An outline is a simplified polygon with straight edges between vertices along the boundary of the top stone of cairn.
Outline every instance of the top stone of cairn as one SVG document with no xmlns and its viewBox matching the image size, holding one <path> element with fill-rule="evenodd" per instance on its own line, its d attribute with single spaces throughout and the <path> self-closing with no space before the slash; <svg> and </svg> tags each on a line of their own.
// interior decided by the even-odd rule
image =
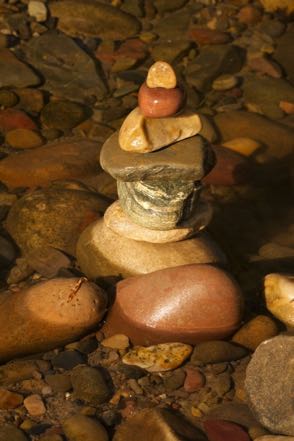
<svg viewBox="0 0 294 441">
<path fill-rule="evenodd" d="M 151 88 L 155 88 L 159 87 L 167 89 L 171 89 L 175 88 L 177 84 L 177 80 L 176 75 L 172 67 L 168 63 L 161 61 L 157 61 L 149 69 L 146 81 L 147 87 Z"/>
</svg>

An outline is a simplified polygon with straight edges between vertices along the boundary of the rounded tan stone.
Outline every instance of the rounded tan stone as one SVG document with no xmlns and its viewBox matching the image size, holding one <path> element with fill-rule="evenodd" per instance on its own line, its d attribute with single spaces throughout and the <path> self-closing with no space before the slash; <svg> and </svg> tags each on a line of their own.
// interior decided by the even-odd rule
<svg viewBox="0 0 294 441">
<path fill-rule="evenodd" d="M 18 292 L 1 295 L 0 306 L 0 362 L 19 356 L 46 351 L 73 341 L 80 337 L 100 322 L 106 310 L 106 298 L 101 288 L 87 281 L 83 278 L 73 278 L 69 279 L 58 278 L 40 283 Z"/>
<path fill-rule="evenodd" d="M 126 215 L 122 209 L 119 201 L 115 201 L 106 211 L 104 217 L 105 225 L 117 234 L 133 240 L 155 243 L 166 243 L 184 240 L 202 230 L 208 225 L 212 217 L 212 206 L 206 203 L 200 203 L 198 210 L 195 213 L 188 221 L 184 222 L 177 228 L 169 230 L 153 230 L 137 224 L 130 218 Z"/>
<path fill-rule="evenodd" d="M 103 219 L 100 219 L 87 227 L 79 238 L 76 250 L 78 262 L 83 272 L 90 278 L 94 279 L 98 277 L 119 276 L 127 277 L 131 276 L 144 274 L 162 269 L 179 265 L 194 263 L 211 263 L 224 262 L 225 258 L 222 252 L 210 238 L 202 233 L 193 238 L 183 241 L 172 243 L 157 244 L 133 240 L 120 236 L 114 232 L 104 224 Z"/>
<path fill-rule="evenodd" d="M 146 83 L 149 88 L 154 88 L 161 87 L 167 89 L 171 89 L 176 87 L 177 83 L 176 75 L 172 67 L 169 63 L 162 61 L 157 61 L 150 67 L 147 76 Z"/>
<path fill-rule="evenodd" d="M 43 144 L 43 138 L 36 132 L 32 130 L 23 128 L 23 129 L 19 128 L 8 132 L 6 135 L 5 140 L 11 147 L 21 149 L 27 149 L 39 147 Z"/>
<path fill-rule="evenodd" d="M 218 77 L 213 81 L 212 88 L 215 90 L 220 91 L 224 91 L 229 90 L 236 86 L 238 84 L 238 80 L 236 76 L 227 74 L 225 74 Z"/>
<path fill-rule="evenodd" d="M 270 317 L 263 315 L 258 315 L 248 322 L 241 327 L 233 336 L 232 341 L 249 349 L 253 351 L 264 341 L 277 335 L 279 332 L 278 328 L 275 322 Z"/>
<path fill-rule="evenodd" d="M 275 273 L 266 275 L 264 283 L 265 291 L 266 305 L 273 315 L 283 322 L 283 323 L 291 328 L 294 328 L 294 275 L 290 275 Z"/>
<path fill-rule="evenodd" d="M 240 288 L 234 279 L 226 272 L 211 265 L 190 264 L 192 265 L 182 265 L 123 280 L 117 284 L 117 288 L 115 301 L 107 317 L 106 322 L 102 330 L 106 336 L 118 333 L 123 333 L 128 336 L 134 345 L 146 345 L 170 342 L 179 342 L 187 344 L 193 344 L 208 340 L 220 339 L 228 336 L 237 329 L 241 320 L 243 303 Z"/>
</svg>

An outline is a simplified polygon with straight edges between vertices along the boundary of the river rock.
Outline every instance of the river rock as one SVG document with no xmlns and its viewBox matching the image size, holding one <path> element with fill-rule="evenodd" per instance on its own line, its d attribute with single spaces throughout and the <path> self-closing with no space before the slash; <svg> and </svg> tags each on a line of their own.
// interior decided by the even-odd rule
<svg viewBox="0 0 294 441">
<path fill-rule="evenodd" d="M 291 328 L 294 328 L 294 279 L 293 275 L 288 275 L 273 273 L 266 276 L 264 281 L 265 291 L 266 305 L 267 307 L 273 315 L 283 322 L 283 323 Z"/>
<path fill-rule="evenodd" d="M 55 180 L 74 179 L 80 179 L 93 176 L 100 170 L 96 160 L 97 155 L 100 150 L 99 144 L 85 139 L 71 138 L 60 140 L 35 149 L 13 154 L 0 161 L 0 180 L 10 188 L 21 187 L 27 187 L 46 186 Z"/>
<path fill-rule="evenodd" d="M 254 438 L 254 441 L 294 441 L 294 437 L 285 436 L 273 435 L 264 435 L 257 438 Z"/>
<path fill-rule="evenodd" d="M 262 343 L 256 350 L 247 368 L 245 386 L 249 402 L 256 417 L 262 425 L 272 432 L 283 435 L 294 436 L 293 392 L 294 362 L 293 364 L 294 344 L 294 335 L 280 335 Z"/>
<path fill-rule="evenodd" d="M 102 424 L 98 420 L 79 414 L 77 414 L 72 416 L 65 419 L 62 424 L 63 429 L 66 436 L 69 441 L 108 441 L 109 438 L 106 430 Z"/>
<path fill-rule="evenodd" d="M 213 420 L 209 419 L 203 422 L 204 429 L 210 441 L 251 441 L 249 436 L 242 427 L 234 423 L 226 421 L 218 420 Z"/>
<path fill-rule="evenodd" d="M 122 149 L 129 152 L 146 153 L 157 150 L 181 140 L 195 136 L 201 129 L 201 121 L 198 115 L 192 112 L 187 110 L 179 115 L 162 118 L 145 118 L 137 106 L 127 117 L 124 121 L 120 129 L 118 142 Z"/>
<path fill-rule="evenodd" d="M 93 98 L 102 99 L 106 91 L 105 85 L 97 72 L 94 60 L 74 42 L 74 40 L 61 33 L 54 31 L 49 31 L 36 38 L 31 39 L 27 44 L 25 51 L 26 57 L 33 67 L 39 70 L 45 78 L 45 82 L 41 87 L 57 96 L 76 101 L 93 100 Z M 57 3 L 63 7 L 67 2 Z M 73 5 L 71 11 L 78 11 Z M 69 17 L 68 10 L 66 8 Z"/>
<path fill-rule="evenodd" d="M 124 40 L 138 33 L 140 29 L 140 23 L 135 17 L 126 13 L 111 5 L 98 2 L 94 2 L 87 0 L 65 0 L 61 2 L 54 1 L 50 3 L 50 11 L 52 16 L 58 18 L 58 28 L 67 34 L 73 37 L 78 37 L 82 36 L 91 37 L 109 40 Z"/>
<path fill-rule="evenodd" d="M 5 109 L 0 111 L 0 132 L 5 134 L 11 130 L 20 129 L 36 130 L 37 126 L 33 120 L 24 112 L 20 110 L 16 109 Z"/>
<path fill-rule="evenodd" d="M 288 13 L 289 14 L 294 11 L 294 6 L 292 0 L 261 0 L 262 5 L 268 13 L 269 12 L 274 12 L 281 9 Z"/>
<path fill-rule="evenodd" d="M 188 441 L 205 441 L 206 438 L 202 431 L 194 426 L 176 413 L 168 409 L 158 409 L 147 409 L 139 411 L 134 417 L 128 419 L 116 429 L 113 441 L 123 441 L 138 440 L 142 435 L 142 428 L 144 428 L 144 439 L 147 441 L 153 441 L 157 440 L 164 441 L 180 441 L 184 439 Z"/>
<path fill-rule="evenodd" d="M 110 311 L 103 329 L 106 336 L 121 332 L 127 335 L 134 344 L 142 345 L 178 341 L 190 344 L 228 336 L 238 327 L 242 312 L 242 300 L 239 287 L 235 281 L 224 271 L 209 265 L 201 265 L 194 264 L 169 268 L 129 279 L 118 283 L 115 302 Z M 243 354 L 244 348 L 238 348 Z"/>
<path fill-rule="evenodd" d="M 6 228 L 24 254 L 40 248 L 50 246 L 61 250 L 74 255 L 77 239 L 86 226 L 101 216 L 107 204 L 97 193 L 88 191 L 72 190 L 52 187 L 46 190 L 37 190 L 22 197 L 13 205 L 8 215 L 6 223 Z"/>
<path fill-rule="evenodd" d="M 14 426 L 15 425 L 9 424 L 3 424 L 0 428 L 0 441 L 27 441 L 27 437 L 25 436 L 24 432 Z"/>
<path fill-rule="evenodd" d="M 193 238 L 183 241 L 172 243 L 154 244 L 125 238 L 115 233 L 110 229 L 106 227 L 102 219 L 88 226 L 78 240 L 76 252 L 79 264 L 83 272 L 90 278 L 104 277 L 121 275 L 125 277 L 144 274 L 154 271 L 174 266 L 195 263 L 201 263 L 224 262 L 225 259 L 223 254 L 207 235 L 200 234 Z"/>
<path fill-rule="evenodd" d="M 186 239 L 195 234 L 206 227 L 212 218 L 212 209 L 211 205 L 200 202 L 195 212 L 187 221 L 183 222 L 174 229 L 166 230 L 154 230 L 142 226 L 132 221 L 130 217 L 125 214 L 118 200 L 106 210 L 104 217 L 105 225 L 117 234 L 127 238 L 139 241 L 144 241 L 154 243 L 162 243 L 175 242 Z"/>
<path fill-rule="evenodd" d="M 294 25 L 289 24 L 286 32 L 277 40 L 277 44 L 276 49 L 274 53 L 274 58 L 279 62 L 286 72 L 286 76 L 293 86 L 294 84 L 294 64 L 291 55 L 293 47 L 294 29 Z"/>
<path fill-rule="evenodd" d="M 196 184 L 192 181 L 166 181 L 160 181 L 148 182 L 140 181 L 128 182 L 118 181 L 117 185 L 120 204 L 124 212 L 137 224 L 147 228 L 158 230 L 164 230 L 175 229 L 180 223 L 188 220 L 197 207 L 201 186 Z"/>
<path fill-rule="evenodd" d="M 34 86 L 39 84 L 40 80 L 33 70 L 16 58 L 16 57 L 10 50 L 6 49 L 0 49 L 0 88 L 7 87 L 19 87 Z"/>
<path fill-rule="evenodd" d="M 292 153 L 293 149 L 293 143 L 294 129 L 270 120 L 263 116 L 255 113 L 242 111 L 230 111 L 217 114 L 214 120 L 223 140 L 226 141 L 236 137 L 245 137 L 249 136 L 259 142 L 266 146 L 266 150 L 271 157 L 278 158 L 282 158 Z"/>
<path fill-rule="evenodd" d="M 97 286 L 81 278 L 64 279 L 60 278 L 38 283 L 30 287 L 14 293 L 1 295 L 0 310 L 1 322 L 3 326 L 0 335 L 0 358 L 2 362 L 18 356 L 46 351 L 73 341 L 88 331 L 100 322 L 106 310 L 106 298 L 102 290 Z"/>
<path fill-rule="evenodd" d="M 187 2 L 187 0 L 155 0 L 154 4 L 158 12 L 162 14 L 168 12 L 169 12 L 182 8 Z"/>
<path fill-rule="evenodd" d="M 68 101 L 52 101 L 45 106 L 42 110 L 41 115 L 41 121 L 43 125 L 47 128 L 53 128 L 63 130 L 71 129 L 79 124 L 89 117 L 89 113 L 88 109 L 80 104 Z"/>
<path fill-rule="evenodd" d="M 194 41 L 200 46 L 205 45 L 217 45 L 226 44 L 230 39 L 230 37 L 228 33 L 216 30 L 217 29 L 199 28 L 192 28 L 189 32 L 189 38 Z"/>
<path fill-rule="evenodd" d="M 214 340 L 210 340 L 212 341 L 203 342 L 197 345 L 194 349 L 191 359 L 193 361 L 200 361 L 206 364 L 211 363 L 219 363 L 233 361 L 238 360 L 246 356 L 248 352 L 247 350 L 241 347 L 230 342 Z"/>
<path fill-rule="evenodd" d="M 294 88 L 286 80 L 278 78 L 272 78 L 265 76 L 261 77 L 253 76 L 246 76 L 243 86 L 245 104 L 246 104 L 248 108 L 253 108 L 255 112 L 263 114 L 269 118 L 274 119 L 278 119 L 283 117 L 283 112 L 279 106 L 281 101 L 285 101 L 294 102 Z"/>
<path fill-rule="evenodd" d="M 241 138 L 235 138 L 230 140 L 223 143 L 222 142 L 222 146 L 230 149 L 245 156 L 249 156 L 251 155 L 262 147 L 260 143 L 251 138 L 243 137 L 239 137 Z"/>
<path fill-rule="evenodd" d="M 195 181 L 199 180 L 210 171 L 214 164 L 214 154 L 210 146 L 205 142 L 201 136 L 194 136 L 175 143 L 164 149 L 153 152 L 152 155 L 133 152 L 130 154 L 120 148 L 118 141 L 118 134 L 116 131 L 104 144 L 101 150 L 100 161 L 102 168 L 117 180 L 128 181 L 149 181 L 164 180 L 164 181 L 181 179 L 183 181 Z"/>
<path fill-rule="evenodd" d="M 87 366 L 78 366 L 72 371 L 71 376 L 71 380 L 73 388 L 74 394 L 75 399 L 80 399 L 91 405 L 96 406 L 107 401 L 110 397 L 111 391 L 107 383 L 104 375 L 102 371 L 93 367 Z"/>
<path fill-rule="evenodd" d="M 40 147 L 43 143 L 43 138 L 36 132 L 32 130 L 26 129 L 15 129 L 10 131 L 6 135 L 5 140 L 7 144 L 14 148 L 21 149 L 33 148 Z"/>
</svg>

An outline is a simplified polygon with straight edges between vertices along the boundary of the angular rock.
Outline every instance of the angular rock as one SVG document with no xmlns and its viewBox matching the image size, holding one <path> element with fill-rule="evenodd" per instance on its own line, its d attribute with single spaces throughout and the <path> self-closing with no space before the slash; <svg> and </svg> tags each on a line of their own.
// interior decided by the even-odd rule
<svg viewBox="0 0 294 441">
<path fill-rule="evenodd" d="M 210 171 L 214 164 L 214 155 L 211 149 L 200 136 L 194 136 L 175 143 L 164 149 L 153 152 L 152 155 L 132 152 L 131 154 L 121 149 L 118 142 L 118 133 L 116 132 L 103 145 L 100 156 L 101 167 L 117 180 L 128 181 L 138 181 L 175 180 L 180 179 L 184 181 L 193 181 L 199 180 Z"/>
<path fill-rule="evenodd" d="M 241 138 L 235 138 L 230 140 L 223 143 L 222 142 L 222 146 L 230 149 L 245 156 L 249 156 L 262 147 L 260 143 L 251 138 L 243 137 L 239 137 Z"/>
<path fill-rule="evenodd" d="M 103 330 L 106 336 L 121 332 L 127 335 L 134 344 L 144 345 L 178 341 L 191 344 L 216 338 L 223 338 L 229 335 L 238 327 L 242 313 L 242 300 L 239 288 L 235 281 L 224 271 L 209 265 L 197 265 L 193 264 L 169 268 L 144 275 L 128 279 L 118 283 L 115 302 L 107 317 Z M 237 348 L 239 358 L 248 351 L 241 348 Z M 235 345 L 230 345 L 234 349 Z"/>
<path fill-rule="evenodd" d="M 98 420 L 79 414 L 77 414 L 72 416 L 65 419 L 62 424 L 63 429 L 66 436 L 69 441 L 108 441 L 109 438 L 106 430 L 102 424 Z"/>
<path fill-rule="evenodd" d="M 137 106 L 127 117 L 120 128 L 118 142 L 122 149 L 129 152 L 144 153 L 152 152 L 174 143 L 193 136 L 197 134 L 201 129 L 201 121 L 198 115 L 188 110 L 185 111 L 179 115 L 161 118 L 151 118 L 145 117 Z"/>
<path fill-rule="evenodd" d="M 275 158 L 282 158 L 292 153 L 293 151 L 293 143 L 294 129 L 291 128 L 268 119 L 263 116 L 254 113 L 242 111 L 232 111 L 220 113 L 213 119 L 224 141 L 239 137 L 245 137 L 249 136 L 267 147 L 267 151 L 269 155 Z"/>
<path fill-rule="evenodd" d="M 33 66 L 41 72 L 45 79 L 45 83 L 41 87 L 57 96 L 66 98 L 75 101 L 93 100 L 93 98 L 102 99 L 106 91 L 104 83 L 97 72 L 95 63 L 86 52 L 83 51 L 72 39 L 61 33 L 60 34 L 54 31 L 49 31 L 39 37 L 31 39 L 27 45 L 26 50 L 26 57 Z M 73 6 L 71 11 L 78 10 Z M 66 2 L 61 2 L 62 7 Z"/>
<path fill-rule="evenodd" d="M 211 341 L 201 343 L 197 345 L 194 349 L 191 360 L 200 361 L 206 364 L 211 363 L 219 363 L 232 361 L 237 360 L 246 356 L 247 354 L 247 350 L 241 347 L 226 341 L 215 341 L 211 340 Z"/>
<path fill-rule="evenodd" d="M 74 392 L 75 399 L 79 399 L 84 401 L 92 405 L 96 406 L 103 403 L 109 399 L 111 395 L 111 391 L 108 385 L 102 372 L 98 369 L 92 367 L 86 366 L 78 366 L 72 371 L 71 376 L 71 380 Z"/>
<path fill-rule="evenodd" d="M 3 424 L 0 428 L 0 441 L 27 441 L 28 439 L 24 433 L 24 432 L 19 429 L 14 425 L 10 424 Z"/>
<path fill-rule="evenodd" d="M 249 403 L 256 417 L 262 425 L 272 432 L 283 435 L 294 436 L 293 392 L 294 362 L 294 335 L 280 335 L 262 343 L 256 350 L 247 368 L 245 385 Z"/>
<path fill-rule="evenodd" d="M 55 180 L 72 179 L 80 179 L 93 176 L 100 170 L 96 161 L 96 157 L 100 150 L 99 144 L 85 139 L 69 138 L 31 150 L 11 155 L 0 161 L 0 180 L 6 184 L 9 188 L 22 187 L 27 187 L 46 186 Z"/>
<path fill-rule="evenodd" d="M 196 209 L 201 189 L 201 186 L 196 184 L 192 181 L 188 182 L 178 181 L 160 181 L 148 182 L 140 181 L 128 182 L 118 181 L 117 185 L 120 204 L 125 214 L 131 218 L 134 222 L 143 227 L 158 230 L 166 230 L 175 229 L 177 225 L 188 220 Z"/>
<path fill-rule="evenodd" d="M 136 34 L 140 31 L 140 23 L 135 17 L 124 12 L 110 5 L 97 2 L 94 3 L 88 0 L 65 0 L 61 2 L 50 2 L 50 11 L 52 16 L 58 18 L 58 28 L 67 34 L 73 37 L 85 36 L 110 40 L 124 40 Z"/>
<path fill-rule="evenodd" d="M 0 306 L 0 323 L 4 325 L 0 333 L 0 360 L 4 361 L 18 356 L 46 351 L 73 341 L 97 325 L 104 315 L 106 306 L 106 298 L 102 290 L 97 286 L 84 280 L 76 278 L 66 279 L 59 278 L 39 283 L 21 291 L 11 294 L 2 294 Z"/>
<path fill-rule="evenodd" d="M 264 315 L 258 315 L 245 324 L 236 332 L 232 338 L 232 341 L 249 349 L 253 351 L 264 341 L 277 335 L 279 331 L 277 326 L 275 322 L 269 317 Z"/>
<path fill-rule="evenodd" d="M 80 234 L 86 227 L 89 224 L 100 217 L 107 205 L 106 201 L 101 198 L 98 194 L 90 191 L 72 190 L 52 187 L 46 190 L 37 190 L 22 197 L 13 205 L 8 215 L 6 222 L 6 228 L 24 254 L 27 254 L 35 250 L 48 246 L 62 250 L 70 254 L 74 254 L 77 241 Z"/>
<path fill-rule="evenodd" d="M 207 435 L 208 435 L 209 441 L 249 441 L 251 439 L 247 433 L 243 428 L 236 424 L 231 422 L 219 420 L 211 420 L 209 419 L 203 422 L 204 429 Z"/>
<path fill-rule="evenodd" d="M 272 314 L 280 320 L 287 326 L 294 329 L 294 279 L 293 275 L 288 275 L 273 273 L 266 276 L 264 281 L 265 291 L 266 305 Z"/>
<path fill-rule="evenodd" d="M 157 440 L 164 441 L 180 441 L 185 439 L 185 441 L 205 441 L 206 438 L 202 431 L 194 426 L 176 413 L 168 409 L 146 409 L 137 413 L 134 417 L 127 419 L 127 421 L 117 427 L 113 440 L 114 441 L 127 441 L 140 439 L 142 435 L 142 426 L 144 429 L 144 439 L 147 441 L 153 441 Z"/>
<path fill-rule="evenodd" d="M 176 369 L 189 357 L 192 351 L 192 347 L 189 345 L 181 343 L 165 343 L 154 346 L 145 347 L 137 346 L 125 354 L 122 359 L 123 363 L 130 365 L 134 365 L 146 370 L 149 372 L 162 372 Z"/>
<path fill-rule="evenodd" d="M 144 242 L 140 242 L 122 237 L 105 226 L 103 220 L 99 220 L 86 228 L 78 240 L 76 251 L 78 262 L 83 272 L 90 278 L 104 277 L 121 275 L 124 277 L 143 274 L 162 269 L 179 265 L 194 263 L 208 263 L 223 262 L 225 259 L 223 254 L 213 242 L 205 235 L 199 234 L 197 237 L 175 243 L 155 244 Z"/>
<path fill-rule="evenodd" d="M 119 201 L 115 201 L 106 211 L 104 217 L 104 222 L 107 227 L 117 234 L 130 239 L 154 243 L 162 243 L 175 242 L 186 239 L 194 235 L 206 227 L 212 218 L 212 206 L 200 202 L 195 212 L 187 221 L 180 224 L 174 229 L 166 230 L 153 230 L 141 226 L 132 221 L 130 217 L 125 214 L 120 205 Z"/>
<path fill-rule="evenodd" d="M 16 58 L 16 57 L 10 50 L 6 49 L 0 49 L 0 88 L 7 87 L 21 87 L 34 86 L 39 84 L 40 80 L 33 70 Z"/>
</svg>

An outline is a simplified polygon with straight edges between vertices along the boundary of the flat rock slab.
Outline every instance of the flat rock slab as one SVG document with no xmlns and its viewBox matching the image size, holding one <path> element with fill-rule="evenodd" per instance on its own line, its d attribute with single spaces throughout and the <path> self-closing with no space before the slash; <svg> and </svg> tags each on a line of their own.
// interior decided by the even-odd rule
<svg viewBox="0 0 294 441">
<path fill-rule="evenodd" d="M 39 84 L 40 80 L 39 78 L 30 67 L 20 61 L 16 57 L 12 52 L 7 49 L 0 49 L 0 88 L 7 87 L 21 87 L 34 86 Z"/>
<path fill-rule="evenodd" d="M 138 277 L 130 278 L 118 283 L 115 301 L 103 327 L 103 331 L 107 336 L 118 333 L 123 333 L 129 337 L 133 344 L 146 345 L 167 342 L 179 342 L 193 344 L 207 340 L 224 338 L 232 333 L 239 325 L 242 314 L 242 298 L 240 288 L 234 279 L 224 271 L 213 266 L 193 264 L 174 267 L 154 272 Z"/>
<path fill-rule="evenodd" d="M 102 168 L 115 178 L 116 180 L 129 181 L 147 180 L 151 181 L 164 180 L 175 180 L 179 179 L 188 181 L 195 180 L 199 180 L 210 171 L 214 164 L 214 154 L 212 150 L 201 136 L 195 136 L 178 142 L 166 148 L 150 153 L 141 153 L 127 152 L 121 149 L 118 142 L 118 132 L 116 132 L 105 142 L 101 150 L 100 161 Z"/>
<path fill-rule="evenodd" d="M 216 244 L 206 235 L 200 234 L 193 238 L 181 242 L 157 244 L 137 241 L 125 238 L 115 233 L 110 229 L 105 226 L 103 219 L 100 219 L 87 227 L 81 235 L 78 241 L 76 252 L 79 264 L 83 272 L 90 278 L 114 276 L 121 276 L 126 277 L 145 274 L 151 272 L 170 267 L 193 263 L 210 263 L 225 262 L 225 258 L 223 254 Z"/>
<path fill-rule="evenodd" d="M 256 350 L 247 368 L 245 386 L 247 392 L 249 403 L 256 417 L 262 425 L 274 433 L 285 435 L 294 436 L 293 390 L 294 366 L 294 335 L 280 335 L 262 343 Z"/>
</svg>

